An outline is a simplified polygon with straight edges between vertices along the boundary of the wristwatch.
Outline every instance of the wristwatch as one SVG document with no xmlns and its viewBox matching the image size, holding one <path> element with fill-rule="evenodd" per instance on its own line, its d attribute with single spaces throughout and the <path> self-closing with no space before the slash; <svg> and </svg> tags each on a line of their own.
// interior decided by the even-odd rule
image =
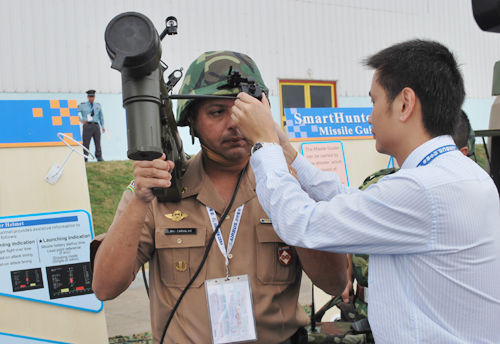
<svg viewBox="0 0 500 344">
<path fill-rule="evenodd" d="M 265 146 L 274 145 L 278 144 L 277 143 L 271 142 L 256 142 L 251 149 L 251 154 L 253 155 L 256 151 Z"/>
</svg>

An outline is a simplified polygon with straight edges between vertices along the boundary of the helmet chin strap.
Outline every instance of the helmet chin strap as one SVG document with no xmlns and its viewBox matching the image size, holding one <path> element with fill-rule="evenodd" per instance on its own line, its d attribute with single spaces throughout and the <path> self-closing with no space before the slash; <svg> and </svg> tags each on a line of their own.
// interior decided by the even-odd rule
<svg viewBox="0 0 500 344">
<path fill-rule="evenodd" d="M 218 153 L 212 150 L 203 144 L 201 143 L 202 150 L 202 154 L 207 158 L 223 166 L 230 167 L 230 166 L 234 166 L 235 162 L 234 160 L 230 160 L 226 158 Z M 248 155 L 247 160 L 249 160 L 250 156 L 251 155 Z"/>
</svg>

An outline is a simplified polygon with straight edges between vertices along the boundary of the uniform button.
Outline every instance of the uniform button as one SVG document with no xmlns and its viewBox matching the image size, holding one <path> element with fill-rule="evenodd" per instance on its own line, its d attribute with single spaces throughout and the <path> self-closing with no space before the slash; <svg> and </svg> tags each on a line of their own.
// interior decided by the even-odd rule
<svg viewBox="0 0 500 344">
<path fill-rule="evenodd" d="M 230 252 L 227 257 L 229 258 L 227 259 L 232 259 L 233 256 Z"/>
<path fill-rule="evenodd" d="M 227 215 L 226 218 L 226 220 L 229 220 L 230 219 L 230 215 Z"/>
<path fill-rule="evenodd" d="M 180 244 L 182 243 L 182 239 L 181 238 L 177 238 L 177 243 Z"/>
</svg>

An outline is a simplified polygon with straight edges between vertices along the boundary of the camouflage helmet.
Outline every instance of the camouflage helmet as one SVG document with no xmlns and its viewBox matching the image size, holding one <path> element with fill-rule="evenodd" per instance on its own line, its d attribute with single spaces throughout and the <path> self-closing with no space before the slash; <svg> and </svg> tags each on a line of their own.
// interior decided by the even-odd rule
<svg viewBox="0 0 500 344">
<path fill-rule="evenodd" d="M 238 70 L 244 78 L 252 77 L 267 95 L 268 90 L 263 81 L 258 68 L 254 61 L 248 56 L 242 53 L 231 51 L 209 51 L 200 55 L 190 66 L 186 72 L 179 94 L 224 95 L 236 95 L 241 91 L 237 88 L 231 88 L 227 87 L 227 77 L 230 66 L 234 70 Z M 188 126 L 188 120 L 189 106 L 194 100 L 192 99 L 180 99 L 177 103 L 177 124 L 180 126 Z"/>
</svg>

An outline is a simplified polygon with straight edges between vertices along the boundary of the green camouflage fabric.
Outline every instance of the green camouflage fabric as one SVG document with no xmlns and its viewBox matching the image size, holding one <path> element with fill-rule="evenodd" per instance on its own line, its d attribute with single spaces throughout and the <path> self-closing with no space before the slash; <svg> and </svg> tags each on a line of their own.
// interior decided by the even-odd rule
<svg viewBox="0 0 500 344">
<path fill-rule="evenodd" d="M 353 277 L 357 282 L 359 286 L 368 287 L 368 268 L 369 256 L 365 254 L 353 254 L 352 258 L 353 272 Z M 356 311 L 359 315 L 364 317 L 368 317 L 367 308 L 369 305 L 357 297 L 354 297 L 354 306 Z"/>
<path fill-rule="evenodd" d="M 365 178 L 362 185 L 358 188 L 361 190 L 364 190 L 370 186 L 370 185 L 374 184 L 380 180 L 383 177 L 387 175 L 392 174 L 399 170 L 398 168 L 389 168 L 380 170 L 372 174 Z"/>
<path fill-rule="evenodd" d="M 341 296 L 339 295 L 332 298 L 315 313 L 314 320 L 316 325 L 314 332 L 310 326 L 307 326 L 308 339 L 307 343 L 314 343 L 327 344 L 331 343 L 354 344 L 374 344 L 372 333 L 355 333 L 350 326 L 356 321 L 362 318 L 357 313 L 352 303 L 344 303 Z M 341 311 L 340 318 L 332 322 L 320 322 L 327 310 L 336 306 Z"/>
<path fill-rule="evenodd" d="M 367 337 L 365 334 L 358 334 L 334 335 L 330 335 L 323 333 L 320 332 L 316 333 L 308 333 L 308 343 L 327 344 L 368 344 Z M 350 328 L 350 323 L 347 322 L 340 324 L 340 322 L 335 322 L 336 326 L 338 326 L 339 330 L 343 330 L 348 333 Z"/>
<path fill-rule="evenodd" d="M 269 90 L 265 85 L 259 70 L 254 61 L 248 56 L 242 53 L 231 51 L 209 51 L 200 55 L 190 66 L 186 72 L 179 94 L 186 95 L 190 94 L 211 95 L 235 95 L 240 92 L 238 88 L 229 88 L 227 85 L 227 77 L 230 67 L 234 70 L 238 70 L 244 78 L 252 77 L 267 95 Z M 178 100 L 177 107 L 177 124 L 180 126 L 188 126 L 188 119 L 189 105 L 194 101 L 191 99 Z"/>
</svg>

